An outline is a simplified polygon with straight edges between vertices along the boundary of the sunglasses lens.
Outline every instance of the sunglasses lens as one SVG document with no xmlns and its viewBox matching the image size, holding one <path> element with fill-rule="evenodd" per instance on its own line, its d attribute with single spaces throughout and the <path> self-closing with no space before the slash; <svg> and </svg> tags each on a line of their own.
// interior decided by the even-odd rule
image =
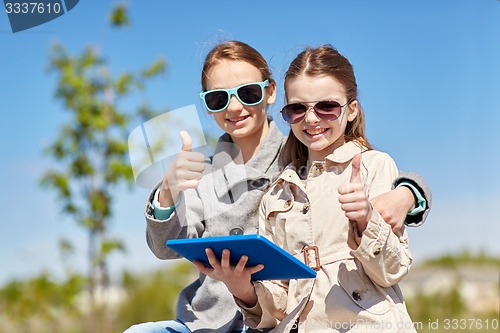
<svg viewBox="0 0 500 333">
<path fill-rule="evenodd" d="M 334 101 L 322 101 L 314 105 L 314 109 L 319 117 L 320 117 L 326 120 L 334 120 L 338 118 L 340 116 L 341 112 L 341 106 L 338 102 Z"/>
<path fill-rule="evenodd" d="M 335 101 L 322 101 L 317 103 L 313 107 L 315 112 L 317 116 L 325 120 L 329 120 L 330 121 L 335 120 L 341 115 L 342 105 Z M 282 115 L 285 121 L 290 124 L 294 124 L 299 122 L 304 119 L 305 115 L 307 111 L 307 107 L 303 104 L 299 103 L 293 103 L 285 106 L 282 110 Z"/>
<path fill-rule="evenodd" d="M 298 103 L 294 103 L 296 104 L 290 104 L 285 106 L 282 110 L 282 115 L 285 121 L 291 124 L 292 124 L 296 123 L 300 121 L 304 118 L 306 111 L 306 106 L 303 106 L 305 105 Z"/>
<path fill-rule="evenodd" d="M 205 98 L 205 103 L 209 110 L 214 111 L 218 111 L 224 108 L 228 102 L 228 93 L 225 91 L 212 91 L 214 92 L 207 93 L 204 98 Z"/>
<path fill-rule="evenodd" d="M 261 103 L 263 95 L 262 94 L 262 89 L 259 85 L 255 84 L 251 84 L 240 88 L 237 91 L 238 96 L 241 102 L 242 102 L 249 105 Z"/>
</svg>

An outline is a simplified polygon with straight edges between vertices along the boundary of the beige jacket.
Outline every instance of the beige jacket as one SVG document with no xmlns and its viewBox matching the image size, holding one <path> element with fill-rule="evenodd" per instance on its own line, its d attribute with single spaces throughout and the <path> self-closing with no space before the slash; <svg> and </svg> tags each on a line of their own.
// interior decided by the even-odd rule
<svg viewBox="0 0 500 333">
<path fill-rule="evenodd" d="M 373 150 L 367 151 L 350 142 L 337 149 L 322 162 L 316 162 L 300 177 L 302 171 L 288 166 L 264 196 L 260 208 L 259 232 L 301 260 L 318 269 L 316 278 L 285 281 L 260 281 L 254 283 L 259 302 L 251 309 L 237 301 L 244 314 L 246 323 L 251 327 L 262 328 L 276 327 L 272 332 L 287 332 L 298 323 L 298 332 L 414 332 L 411 320 L 407 312 L 400 289 L 397 284 L 408 272 L 412 260 L 408 245 L 407 233 L 404 229 L 395 235 L 375 210 L 362 237 L 357 234 L 357 230 L 346 218 L 338 200 L 338 186 L 349 182 L 352 171 L 350 162 L 354 155 L 363 150 L 361 172 L 369 198 L 391 190 L 392 182 L 399 175 L 395 163 L 387 154 Z"/>
</svg>

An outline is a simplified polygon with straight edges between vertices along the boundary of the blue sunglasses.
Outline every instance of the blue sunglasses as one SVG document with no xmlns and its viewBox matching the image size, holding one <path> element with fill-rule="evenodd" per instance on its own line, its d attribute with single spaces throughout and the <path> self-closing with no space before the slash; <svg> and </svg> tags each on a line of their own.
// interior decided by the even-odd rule
<svg viewBox="0 0 500 333">
<path fill-rule="evenodd" d="M 269 86 L 269 81 L 267 80 L 261 82 L 248 83 L 231 89 L 217 89 L 199 93 L 200 96 L 207 110 L 211 112 L 218 112 L 222 111 L 228 107 L 232 95 L 235 95 L 238 100 L 244 105 L 250 106 L 258 104 L 262 102 L 264 97 L 264 87 Z"/>
</svg>

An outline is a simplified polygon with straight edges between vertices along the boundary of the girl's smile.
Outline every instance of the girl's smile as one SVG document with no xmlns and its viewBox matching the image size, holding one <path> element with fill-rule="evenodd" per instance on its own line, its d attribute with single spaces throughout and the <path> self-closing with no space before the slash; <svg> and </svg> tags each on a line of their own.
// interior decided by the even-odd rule
<svg viewBox="0 0 500 333">
<path fill-rule="evenodd" d="M 246 125 L 248 121 L 247 121 L 250 117 L 250 115 L 236 116 L 231 115 L 227 115 L 225 119 L 231 126 L 240 127 L 242 127 Z"/>
<path fill-rule="evenodd" d="M 321 138 L 322 134 L 329 130 L 327 129 L 329 128 L 316 128 L 312 129 L 305 129 L 303 130 L 306 134 L 307 135 L 311 137 L 312 139 Z"/>
</svg>

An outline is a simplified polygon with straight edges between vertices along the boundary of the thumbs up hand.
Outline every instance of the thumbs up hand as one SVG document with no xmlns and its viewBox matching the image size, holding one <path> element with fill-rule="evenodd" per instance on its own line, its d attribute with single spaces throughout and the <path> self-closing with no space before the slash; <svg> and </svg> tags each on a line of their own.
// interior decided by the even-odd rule
<svg viewBox="0 0 500 333">
<path fill-rule="evenodd" d="M 183 130 L 183 131 L 180 132 L 180 135 L 182 143 L 181 151 L 187 152 L 191 152 L 192 150 L 192 140 L 188 132 Z"/>
<path fill-rule="evenodd" d="M 196 152 L 192 152 L 192 141 L 189 133 L 181 130 L 180 135 L 182 142 L 181 150 L 165 174 L 162 181 L 162 185 L 160 189 L 159 201 L 162 207 L 167 207 L 172 206 L 177 199 L 180 192 L 184 191 L 184 190 L 197 187 L 205 169 L 205 157 L 203 154 Z"/>
<path fill-rule="evenodd" d="M 361 160 L 361 156 L 360 154 L 356 154 L 353 158 L 351 164 L 352 162 L 352 171 L 350 181 L 351 184 L 358 183 L 362 183 L 361 181 L 360 168 Z"/>
<path fill-rule="evenodd" d="M 342 209 L 345 213 L 345 215 L 349 220 L 358 222 L 357 223 L 358 230 L 360 234 L 364 231 L 372 215 L 373 209 L 369 201 L 364 188 L 364 185 L 361 179 L 360 167 L 361 163 L 361 155 L 357 153 L 352 160 L 352 172 L 349 183 L 341 185 L 338 189 L 339 194 L 339 200 Z"/>
</svg>

